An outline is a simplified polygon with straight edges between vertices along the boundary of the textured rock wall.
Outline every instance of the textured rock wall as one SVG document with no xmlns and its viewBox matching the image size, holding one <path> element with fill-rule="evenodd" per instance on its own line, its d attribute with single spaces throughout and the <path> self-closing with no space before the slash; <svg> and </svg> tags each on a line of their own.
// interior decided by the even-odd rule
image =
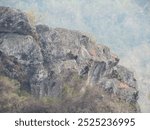
<svg viewBox="0 0 150 130">
<path fill-rule="evenodd" d="M 119 59 L 116 55 L 111 52 L 109 48 L 105 46 L 100 44 L 96 44 L 90 37 L 85 34 L 75 31 L 59 28 L 50 28 L 45 25 L 37 25 L 36 27 L 32 27 L 28 20 L 27 16 L 19 10 L 4 7 L 0 7 L 0 75 L 4 75 L 17 80 L 21 83 L 22 89 L 25 89 L 32 93 L 36 97 L 42 97 L 44 96 L 57 97 L 61 94 L 63 87 L 64 82 L 64 77 L 68 78 L 72 72 L 76 73 L 87 82 L 82 88 L 86 88 L 87 85 L 93 87 L 101 87 L 110 94 L 115 94 L 121 99 L 125 100 L 130 103 L 136 103 L 138 98 L 138 94 L 136 80 L 132 72 L 122 66 L 117 65 L 119 61 Z"/>
</svg>

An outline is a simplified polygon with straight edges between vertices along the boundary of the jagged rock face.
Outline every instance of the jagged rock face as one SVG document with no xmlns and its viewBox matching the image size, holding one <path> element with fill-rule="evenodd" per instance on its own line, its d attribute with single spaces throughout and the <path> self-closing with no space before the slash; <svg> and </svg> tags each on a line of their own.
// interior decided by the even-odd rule
<svg viewBox="0 0 150 130">
<path fill-rule="evenodd" d="M 64 82 L 59 80 L 61 80 L 62 72 L 67 71 L 74 72 L 78 73 L 81 77 L 84 77 L 88 75 L 87 82 L 87 84 L 95 85 L 102 77 L 104 73 L 108 73 L 118 62 L 119 61 L 117 57 L 111 54 L 110 50 L 106 47 L 102 45 L 97 46 L 89 37 L 84 34 L 80 33 L 80 32 L 57 28 L 53 29 L 40 25 L 37 28 L 37 32 L 39 32 L 40 45 L 42 54 L 44 59 L 44 65 L 46 69 L 47 67 L 48 73 L 53 72 L 55 76 L 55 80 L 52 77 L 54 83 L 55 82 L 55 85 L 59 84 L 58 86 Z M 64 76 L 68 77 L 68 74 Z M 50 80 L 47 82 L 52 81 Z"/>
<path fill-rule="evenodd" d="M 24 80 L 20 78 L 23 77 L 21 76 L 26 77 L 27 81 L 22 82 L 23 84 L 26 82 L 28 87 L 28 90 L 31 86 L 32 91 L 32 93 L 36 93 L 33 91 L 37 91 L 38 86 L 42 86 L 40 82 L 44 78 L 43 73 L 44 73 L 43 62 L 43 57 L 41 54 L 40 48 L 39 47 L 35 41 L 32 36 L 26 35 L 21 35 L 9 33 L 6 33 L 0 37 L 3 41 L 0 45 L 0 51 L 2 55 L 5 55 L 11 59 L 10 57 L 11 57 L 16 60 L 13 63 L 9 62 L 5 64 L 4 62 L 4 65 L 8 65 L 3 68 L 1 68 L 2 73 L 5 73 L 12 78 L 16 78 L 18 80 Z M 23 68 L 21 70 L 17 70 L 12 66 L 18 66 L 19 68 Z M 4 59 L 1 55 L 1 64 L 3 63 L 2 60 L 4 60 Z M 8 69 L 8 71 L 3 70 L 4 68 Z M 6 57 L 5 61 L 7 59 Z M 36 88 L 33 87 L 37 86 L 36 87 Z M 29 84 L 30 86 L 28 86 Z M 20 72 L 21 71 L 23 72 Z"/>
<path fill-rule="evenodd" d="M 50 28 L 44 25 L 36 25 L 36 32 L 38 35 L 38 41 L 32 34 L 33 27 L 29 23 L 26 16 L 18 10 L 10 9 L 11 8 L 0 7 L 0 74 L 5 75 L 18 80 L 22 84 L 23 89 L 27 89 L 35 96 L 40 97 L 47 96 L 56 97 L 60 95 L 62 91 L 64 82 L 64 78 L 69 78 L 71 73 L 77 73 L 81 77 L 88 83 L 82 87 L 86 87 L 87 85 L 103 87 L 109 93 L 118 95 L 122 99 L 128 102 L 136 103 L 138 96 L 136 81 L 132 72 L 121 66 L 117 65 L 119 61 L 119 58 L 110 52 L 109 48 L 103 45 L 97 44 L 88 36 L 84 34 L 77 31 L 73 31 L 65 29 L 57 28 Z"/>
</svg>

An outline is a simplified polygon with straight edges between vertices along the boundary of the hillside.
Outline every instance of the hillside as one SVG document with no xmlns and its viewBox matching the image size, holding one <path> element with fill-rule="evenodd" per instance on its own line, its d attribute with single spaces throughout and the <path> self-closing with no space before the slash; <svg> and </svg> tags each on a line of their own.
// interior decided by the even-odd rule
<svg viewBox="0 0 150 130">
<path fill-rule="evenodd" d="M 76 31 L 60 28 L 51 28 L 45 25 L 33 25 L 31 24 L 27 15 L 19 10 L 6 7 L 0 7 L 0 112 L 139 112 L 139 108 L 137 103 L 138 95 L 136 80 L 133 73 L 125 67 L 118 65 L 119 59 L 116 55 L 111 52 L 109 48 L 104 45 L 96 43 L 91 37 L 86 34 Z"/>
</svg>

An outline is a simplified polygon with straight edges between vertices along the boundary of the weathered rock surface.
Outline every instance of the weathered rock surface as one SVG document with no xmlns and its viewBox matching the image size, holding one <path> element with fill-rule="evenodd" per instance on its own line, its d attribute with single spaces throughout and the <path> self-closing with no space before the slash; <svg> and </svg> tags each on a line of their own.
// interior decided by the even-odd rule
<svg viewBox="0 0 150 130">
<path fill-rule="evenodd" d="M 121 99 L 125 100 L 130 103 L 136 103 L 138 98 L 138 94 L 136 81 L 132 72 L 122 66 L 117 65 L 119 61 L 119 58 L 111 52 L 109 48 L 105 46 L 100 44 L 96 44 L 88 35 L 75 31 L 59 28 L 50 28 L 44 25 L 37 25 L 35 30 L 39 38 L 37 43 L 33 35 L 34 29 L 30 24 L 25 14 L 18 10 L 2 7 L 0 7 L 0 75 L 4 75 L 17 80 L 21 83 L 22 89 L 25 89 L 32 93 L 34 96 L 39 97 L 47 96 L 56 97 L 60 95 L 62 91 L 64 82 L 64 78 L 69 78 L 72 72 L 76 73 L 82 78 L 86 81 L 86 83 L 81 91 L 85 89 L 87 85 L 103 87 L 109 94 L 115 94 Z"/>
<path fill-rule="evenodd" d="M 34 31 L 34 29 L 29 22 L 27 16 L 19 10 L 8 8 L 10 7 L 0 7 L 0 33 L 15 33 L 27 35 L 32 35 Z"/>
</svg>

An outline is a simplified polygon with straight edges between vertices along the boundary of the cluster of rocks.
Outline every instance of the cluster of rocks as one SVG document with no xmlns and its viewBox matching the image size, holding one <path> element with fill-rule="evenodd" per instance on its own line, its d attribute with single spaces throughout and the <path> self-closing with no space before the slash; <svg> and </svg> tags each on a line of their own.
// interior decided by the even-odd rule
<svg viewBox="0 0 150 130">
<path fill-rule="evenodd" d="M 17 80 L 21 83 L 22 88 L 30 92 L 37 97 L 41 97 L 46 96 L 55 97 L 59 96 L 63 88 L 63 84 L 64 82 L 62 77 L 69 77 L 71 72 L 75 72 L 82 78 L 87 81 L 84 87 L 88 85 L 94 87 L 96 86 L 101 87 L 109 93 L 117 95 L 121 99 L 125 100 L 130 103 L 136 103 L 138 98 L 138 93 L 136 81 L 134 77 L 133 73 L 126 68 L 122 66 L 118 65 L 119 59 L 116 55 L 111 52 L 109 48 L 105 46 L 100 44 L 96 44 L 92 38 L 86 34 L 76 31 L 69 30 L 60 28 L 50 28 L 46 25 L 42 25 L 32 26 L 29 21 L 25 13 L 23 13 L 19 10 L 13 9 L 6 7 L 0 7 L 0 75 L 4 75 Z"/>
</svg>

